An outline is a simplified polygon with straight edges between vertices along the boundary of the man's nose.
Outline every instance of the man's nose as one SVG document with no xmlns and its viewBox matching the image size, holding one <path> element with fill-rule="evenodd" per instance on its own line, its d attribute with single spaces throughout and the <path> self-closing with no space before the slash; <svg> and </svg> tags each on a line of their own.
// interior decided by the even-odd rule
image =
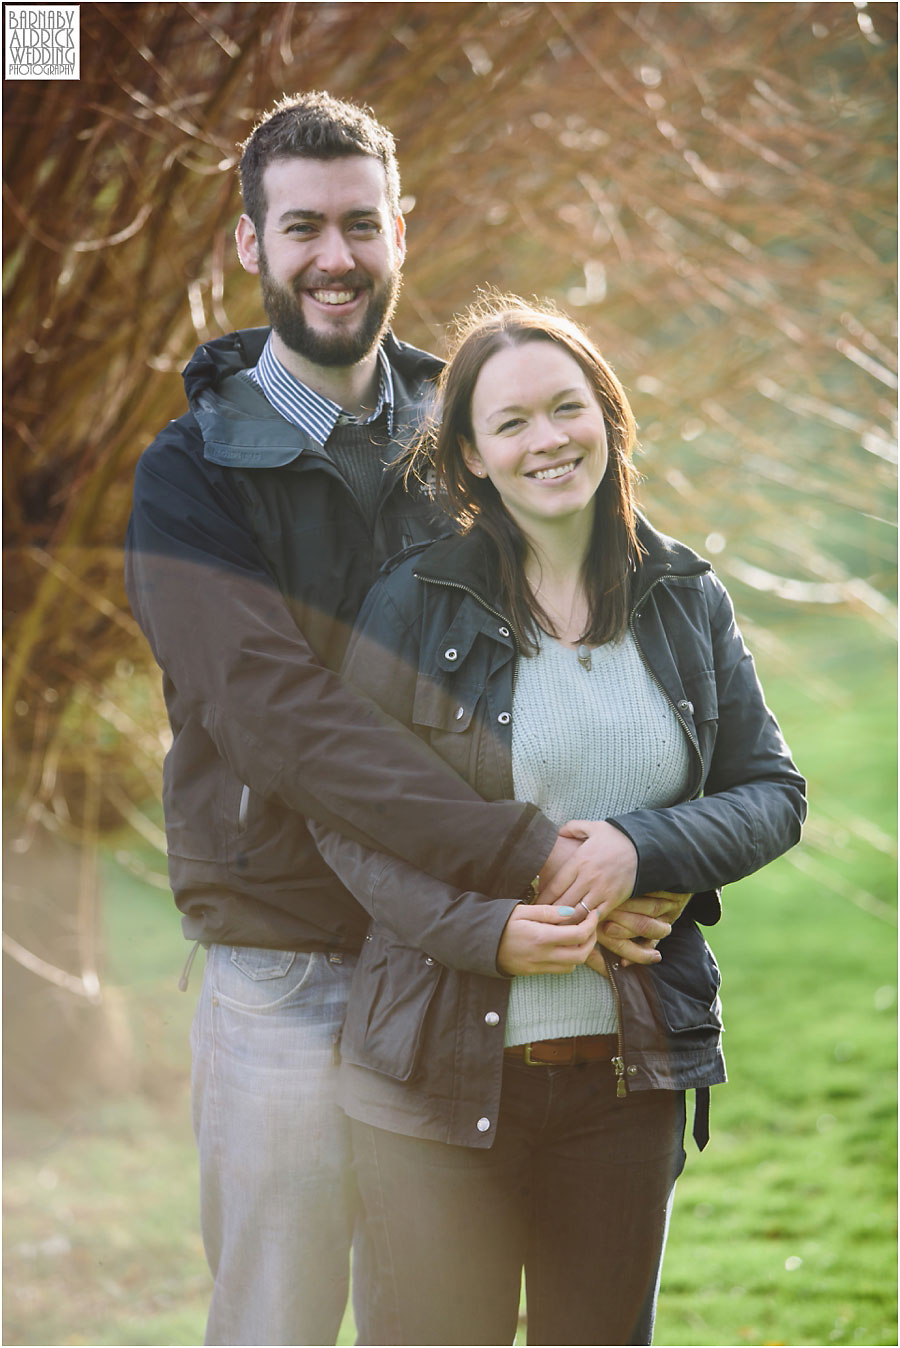
<svg viewBox="0 0 900 1348">
<path fill-rule="evenodd" d="M 316 260 L 319 269 L 330 274 L 339 276 L 353 269 L 355 261 L 347 239 L 341 230 L 333 229 L 323 233 L 320 237 Z"/>
</svg>

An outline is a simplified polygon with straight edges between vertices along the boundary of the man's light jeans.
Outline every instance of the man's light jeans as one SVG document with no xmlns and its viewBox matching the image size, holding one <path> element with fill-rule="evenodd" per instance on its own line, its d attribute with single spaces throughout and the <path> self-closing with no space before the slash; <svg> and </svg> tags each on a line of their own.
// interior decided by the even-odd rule
<svg viewBox="0 0 900 1348">
<path fill-rule="evenodd" d="M 199 1149 L 203 1240 L 215 1282 L 205 1342 L 220 1345 L 324 1345 L 334 1344 L 347 1302 L 350 1248 L 358 1205 L 351 1167 L 348 1123 L 335 1102 L 337 1047 L 356 956 L 212 945 L 208 952 L 202 990 L 192 1029 L 194 1126 Z"/>
</svg>

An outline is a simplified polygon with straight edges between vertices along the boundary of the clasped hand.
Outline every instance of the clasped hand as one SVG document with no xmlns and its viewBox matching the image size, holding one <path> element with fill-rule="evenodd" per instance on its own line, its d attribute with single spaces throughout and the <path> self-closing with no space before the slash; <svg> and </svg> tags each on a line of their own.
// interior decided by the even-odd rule
<svg viewBox="0 0 900 1348">
<path fill-rule="evenodd" d="M 517 906 L 509 919 L 498 949 L 498 968 L 508 974 L 569 972 L 582 962 L 606 976 L 606 965 L 598 945 L 616 954 L 621 964 L 658 962 L 661 957 L 655 946 L 669 933 L 691 895 L 658 890 L 646 895 L 631 897 L 637 872 L 637 853 L 628 836 L 604 821 L 572 821 L 563 827 L 540 876 L 540 900 L 537 904 Z M 576 910 L 572 916 L 558 911 L 567 906 Z"/>
</svg>

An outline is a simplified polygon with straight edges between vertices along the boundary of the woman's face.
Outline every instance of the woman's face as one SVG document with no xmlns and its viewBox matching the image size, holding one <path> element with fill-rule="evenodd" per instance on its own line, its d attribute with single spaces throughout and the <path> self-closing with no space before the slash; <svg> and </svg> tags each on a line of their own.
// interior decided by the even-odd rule
<svg viewBox="0 0 900 1348">
<path fill-rule="evenodd" d="M 498 350 L 483 364 L 472 394 L 471 417 L 475 443 L 462 442 L 463 457 L 471 472 L 490 479 L 517 525 L 526 533 L 538 523 L 563 520 L 592 508 L 593 499 L 608 465 L 608 445 L 602 410 L 582 368 L 568 352 L 548 338 Z"/>
</svg>

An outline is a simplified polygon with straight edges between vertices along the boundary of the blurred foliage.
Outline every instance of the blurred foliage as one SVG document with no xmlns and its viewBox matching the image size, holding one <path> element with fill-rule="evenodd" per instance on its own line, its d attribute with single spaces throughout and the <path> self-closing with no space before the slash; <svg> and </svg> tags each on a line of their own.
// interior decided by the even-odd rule
<svg viewBox="0 0 900 1348">
<path fill-rule="evenodd" d="M 896 7 L 886 3 L 513 3 L 81 4 L 82 80 L 6 83 L 4 155 L 6 776 L 17 805 L 13 845 L 24 851 L 40 830 L 93 835 L 125 820 L 156 844 L 163 835 L 141 806 L 156 796 L 167 733 L 156 681 L 135 678 L 151 661 L 125 602 L 120 567 L 134 461 L 164 422 L 184 410 L 179 372 L 199 341 L 262 319 L 256 280 L 241 273 L 230 237 L 239 211 L 235 150 L 257 114 L 285 91 L 317 87 L 370 104 L 397 134 L 411 244 L 397 329 L 405 339 L 443 351 L 448 322 L 482 283 L 555 298 L 587 324 L 630 391 L 641 429 L 644 500 L 655 522 L 710 554 L 763 636 L 773 608 L 852 607 L 883 631 L 894 622 Z"/>
</svg>

